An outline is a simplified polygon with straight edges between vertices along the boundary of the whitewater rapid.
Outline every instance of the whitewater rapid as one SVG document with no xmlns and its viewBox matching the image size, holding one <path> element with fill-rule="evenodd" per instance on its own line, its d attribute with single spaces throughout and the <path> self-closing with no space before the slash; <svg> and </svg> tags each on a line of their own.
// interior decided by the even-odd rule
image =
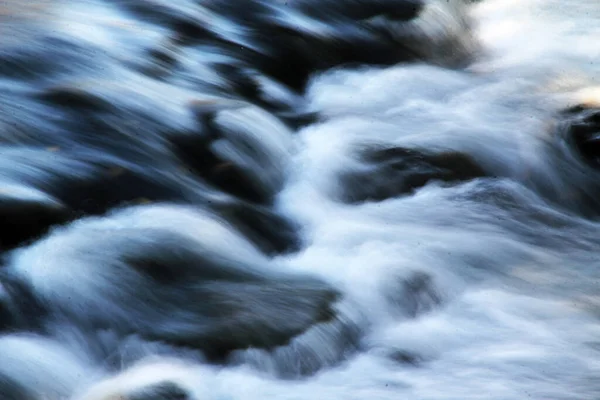
<svg viewBox="0 0 600 400">
<path fill-rule="evenodd" d="M 439 63 L 414 62 L 387 67 L 338 68 L 312 76 L 304 98 L 264 79 L 264 92 L 320 119 L 296 132 L 263 110 L 233 101 L 216 117 L 227 137 L 214 150 L 228 162 L 246 168 L 265 199 L 276 192 L 274 209 L 297 224 L 301 238 L 299 249 L 269 259 L 239 233 L 234 234 L 211 214 L 159 206 L 79 221 L 12 255 L 11 266 L 17 273 L 31 273 L 35 289 L 47 296 L 72 290 L 90 310 L 109 319 L 120 304 L 98 307 L 102 299 L 87 296 L 98 266 L 108 258 L 118 259 L 130 244 L 141 253 L 148 242 L 133 236 L 165 228 L 222 255 L 228 262 L 286 269 L 318 276 L 342 293 L 341 314 L 360 322 L 366 334 L 340 364 L 334 348 L 347 332 L 323 340 L 317 331 L 308 334 L 308 351 L 324 364 L 316 374 L 296 379 L 275 379 L 276 368 L 259 351 L 238 355 L 245 364 L 222 367 L 206 364 L 177 369 L 172 364 L 136 369 L 103 384 L 113 388 L 173 376 L 198 399 L 215 400 L 406 400 L 597 400 L 600 396 L 600 224 L 591 213 L 600 185 L 597 172 L 577 158 L 556 115 L 575 104 L 600 105 L 600 4 L 597 0 L 486 0 L 456 7 L 434 0 L 413 29 L 431 40 L 431 53 L 439 55 Z M 22 157 L 25 150 L 5 151 L 0 166 L 10 172 L 0 180 L 23 198 L 53 203 L 53 198 L 36 187 L 61 180 L 93 177 L 101 167 L 86 160 L 113 162 L 155 179 L 158 194 L 170 190 L 189 203 L 205 205 L 223 199 L 161 158 L 171 132 L 193 132 L 197 121 L 187 105 L 214 100 L 209 94 L 229 85 L 212 64 L 227 63 L 229 56 L 192 47 L 182 50 L 176 72 L 167 80 L 157 65 L 145 65 L 147 50 L 173 33 L 158 24 L 145 23 L 104 2 L 91 0 L 36 10 L 53 22 L 51 32 L 71 38 L 80 48 L 49 38 L 57 52 L 22 69 L 0 65 L 9 78 L 1 80 L 0 104 L 6 112 L 1 123 L 5 142 L 68 147 L 83 136 L 86 141 L 71 159 L 59 151 Z M 353 188 L 342 184 L 341 175 L 369 169 L 357 154 L 375 146 L 467 154 L 487 174 L 453 185 L 431 182 L 415 191 L 377 201 L 343 202 Z M 30 99 L 27 79 L 44 88 L 71 77 L 93 109 L 116 103 L 105 123 L 117 133 L 99 139 L 61 130 L 72 115 L 55 113 Z M 205 23 L 232 43 L 244 43 L 244 34 L 232 23 L 188 10 L 184 0 L 176 11 Z M 66 354 L 65 388 L 88 379 L 92 385 L 107 377 L 79 376 L 77 355 Z M 49 370 L 63 349 L 44 345 L 38 356 Z M 35 122 L 43 120 L 44 137 L 31 139 L 25 133 Z M 8 341 L 6 358 L 19 363 L 20 347 Z M 467 54 L 475 60 L 464 68 L 445 68 Z M 142 139 L 126 135 L 138 125 L 149 128 Z M 29 32 L 16 24 L 14 41 L 27 40 Z M 456 39 L 446 54 L 437 54 L 449 36 Z M 471 31 L 458 16 L 464 9 L 473 24 Z M 46 263 L 74 268 L 48 272 Z M 148 314 L 161 321 L 159 303 Z M 47 79 L 38 71 L 48 67 L 55 75 Z M 151 320 L 139 323 L 150 331 L 156 327 Z M 327 32 L 326 26 L 308 26 L 316 32 Z M 156 236 L 159 255 L 163 236 Z M 126 119 L 131 126 L 114 126 Z M 24 367 L 24 376 L 36 375 Z M 125 311 L 119 321 L 129 322 Z"/>
<path fill-rule="evenodd" d="M 600 280 L 600 225 L 560 211 L 529 190 L 540 187 L 552 193 L 568 192 L 554 157 L 544 149 L 555 124 L 551 115 L 577 101 L 595 101 L 588 88 L 598 84 L 600 68 L 600 7 L 596 1 L 482 1 L 470 10 L 476 24 L 475 34 L 482 47 L 480 59 L 464 71 L 451 71 L 423 64 L 327 73 L 314 79 L 308 93 L 311 108 L 330 117 L 327 121 L 300 131 L 290 181 L 279 198 L 279 207 L 302 222 L 307 249 L 284 260 L 291 268 L 315 272 L 347 290 L 375 326 L 366 342 L 368 351 L 310 381 L 299 383 L 266 383 L 241 371 L 225 373 L 224 382 L 236 381 L 234 398 L 251 397 L 255 391 L 272 398 L 299 399 L 314 397 L 325 399 L 594 399 L 599 397 Z M 481 179 L 451 188 L 428 185 L 411 196 L 357 205 L 342 205 L 336 201 L 336 174 L 353 167 L 352 149 L 370 144 L 464 151 L 505 179 Z M 413 320 L 389 295 L 400 288 L 400 280 L 417 272 L 429 273 L 440 298 L 420 300 L 431 306 Z M 394 363 L 394 354 L 409 354 L 417 360 L 415 366 Z"/>
</svg>

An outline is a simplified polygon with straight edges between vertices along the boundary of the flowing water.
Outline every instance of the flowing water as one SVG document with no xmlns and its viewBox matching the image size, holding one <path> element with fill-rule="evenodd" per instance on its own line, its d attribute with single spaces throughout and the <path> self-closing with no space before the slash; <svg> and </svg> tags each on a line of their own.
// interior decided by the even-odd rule
<svg viewBox="0 0 600 400">
<path fill-rule="evenodd" d="M 294 134 L 273 117 L 258 110 L 220 115 L 223 124 L 255 134 L 265 159 L 257 165 L 223 144 L 221 153 L 254 171 L 262 187 L 278 189 L 274 209 L 298 224 L 302 243 L 299 250 L 275 256 L 268 264 L 322 278 L 345 294 L 345 305 L 366 327 L 358 351 L 310 376 L 295 380 L 275 379 L 268 371 L 268 362 L 257 356 L 253 363 L 221 368 L 201 364 L 179 375 L 198 399 L 316 399 L 331 400 L 456 399 L 554 399 L 591 400 L 600 398 L 600 223 L 592 215 L 600 174 L 580 160 L 568 144 L 558 116 L 560 111 L 577 104 L 600 104 L 600 90 L 593 90 L 600 77 L 600 4 L 595 0 L 489 0 L 467 5 L 464 11 L 472 21 L 472 31 L 466 34 L 459 25 L 443 25 L 452 16 L 444 2 L 433 4 L 422 25 L 435 41 L 436 29 L 454 32 L 475 58 L 466 68 L 454 69 L 418 62 L 382 67 L 365 66 L 326 71 L 311 78 L 304 98 L 293 98 L 304 109 L 323 117 Z M 197 88 L 221 84 L 207 64 L 227 55 L 188 52 L 182 59 L 183 69 L 171 80 L 150 80 L 134 71 L 145 68 L 141 52 L 163 38 L 165 31 L 119 11 L 107 2 L 86 0 L 30 11 L 44 16 L 38 28 L 78 41 L 78 52 L 49 39 L 47 45 L 57 47 L 53 59 L 39 63 L 56 63 L 51 80 L 37 75 L 35 62 L 20 68 L 37 86 L 51 85 L 84 70 L 85 75 L 77 85 L 97 85 L 100 96 L 131 105 L 130 123 L 157 124 L 156 130 L 186 129 L 194 123 L 181 108 L 197 97 Z M 356 153 L 375 146 L 467 154 L 486 171 L 485 175 L 450 186 L 434 181 L 406 195 L 390 196 L 380 201 L 342 201 L 348 190 L 339 176 L 366 168 Z M 58 233 L 16 255 L 17 267 L 45 258 L 67 261 L 90 233 L 109 225 L 128 228 L 167 225 L 192 237 L 195 220 L 158 207 L 145 214 L 82 224 L 66 234 Z M 29 87 L 14 77 L 2 81 L 4 143 L 35 141 L 24 136 L 28 123 L 47 111 L 38 104 L 26 104 Z M 159 164 L 138 162 L 161 154 L 163 140 L 149 132 L 139 153 L 122 164 L 128 168 L 145 168 L 159 179 L 172 179 Z M 48 115 L 42 145 L 63 146 L 72 141 L 60 126 L 61 115 Z M 241 258 L 256 260 L 254 250 L 214 232 L 207 240 Z M 63 168 L 85 175 L 77 160 L 47 160 L 32 154 L 32 166 L 50 172 Z M 205 18 L 226 36 L 242 42 L 245 35 L 225 20 L 194 14 L 193 18 Z M 271 94 L 292 102 L 293 95 L 266 82 Z M 204 190 L 181 177 L 191 199 Z M 313 353 L 326 358 L 328 342 L 314 343 Z M 171 374 L 168 367 L 134 372 L 148 377 L 157 373 Z M 19 178 L 28 183 L 40 172 L 21 170 Z M 16 45 L 31 32 L 13 28 Z M 95 152 L 114 145 L 87 140 Z M 411 283 L 422 287 L 411 295 Z M 1 162 L 14 163 L 9 153 Z M 182 14 L 188 2 L 180 1 Z M 203 75 L 202 84 L 193 76 Z M 11 66 L 0 66 L 4 74 Z"/>
<path fill-rule="evenodd" d="M 299 150 L 293 161 L 293 178 L 279 198 L 281 207 L 302 220 L 309 247 L 285 260 L 292 268 L 309 269 L 325 276 L 353 295 L 376 326 L 368 337 L 369 351 L 356 357 L 344 367 L 323 374 L 315 381 L 294 386 L 278 385 L 268 392 L 275 398 L 348 398 L 397 399 L 592 399 L 600 397 L 598 339 L 600 326 L 598 318 L 600 265 L 598 255 L 600 225 L 562 212 L 531 192 L 535 188 L 545 187 L 559 197 L 569 195 L 568 172 L 545 147 L 553 140 L 552 113 L 588 93 L 576 91 L 593 86 L 600 76 L 599 49 L 600 7 L 596 1 L 491 1 L 480 3 L 471 10 L 477 24 L 475 34 L 484 46 L 481 58 L 465 71 L 455 72 L 425 65 L 333 72 L 316 78 L 308 93 L 312 107 L 332 117 L 328 122 L 303 129 L 298 138 Z M 496 172 L 499 179 L 481 179 L 451 188 L 429 185 L 412 196 L 346 207 L 332 200 L 336 191 L 335 173 L 352 167 L 351 148 L 366 143 L 464 151 Z M 399 277 L 421 270 L 431 275 L 442 298 L 441 305 L 413 320 L 398 319 L 394 305 L 386 297 Z M 400 366 L 384 356 L 398 351 L 414 354 L 422 361 L 416 366 Z M 265 386 L 241 374 L 234 377 L 246 383 L 245 394 Z"/>
</svg>

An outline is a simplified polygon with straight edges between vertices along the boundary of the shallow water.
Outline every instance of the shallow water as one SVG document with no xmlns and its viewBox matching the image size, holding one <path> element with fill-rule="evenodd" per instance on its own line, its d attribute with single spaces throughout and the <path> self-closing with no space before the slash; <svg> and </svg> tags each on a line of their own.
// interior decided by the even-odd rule
<svg viewBox="0 0 600 400">
<path fill-rule="evenodd" d="M 292 395 L 284 385 L 272 390 L 276 398 L 306 398 L 311 391 L 324 398 L 501 399 L 593 399 L 600 396 L 598 350 L 598 285 L 600 273 L 597 251 L 600 225 L 569 215 L 529 191 L 541 187 L 559 196 L 570 190 L 558 162 L 546 148 L 547 142 L 556 141 L 551 129 L 553 112 L 573 102 L 578 88 L 593 86 L 599 77 L 597 32 L 600 27 L 600 9 L 595 1 L 489 1 L 476 5 L 471 11 L 477 23 L 476 34 L 483 44 L 483 57 L 465 71 L 457 72 L 421 65 L 329 73 L 315 79 L 309 93 L 311 106 L 332 118 L 325 123 L 303 129 L 298 140 L 299 151 L 293 162 L 293 178 L 279 198 L 281 207 L 302 220 L 308 245 L 304 251 L 285 260 L 292 268 L 314 271 L 341 285 L 354 297 L 376 326 L 367 340 L 369 350 L 335 371 L 326 372 L 314 381 L 295 386 Z M 449 189 L 431 185 L 418 191 L 414 196 L 352 206 L 341 205 L 331 200 L 337 189 L 335 174 L 353 165 L 348 150 L 366 143 L 465 151 L 505 180 L 482 179 Z M 397 310 L 384 297 L 398 278 L 414 271 L 427 271 L 444 297 L 441 306 L 410 320 L 397 319 Z M 396 365 L 385 356 L 399 350 L 422 358 L 417 367 Z M 501 196 L 515 199 L 517 206 L 508 208 L 496 200 Z M 256 382 L 239 374 L 237 378 L 255 386 Z"/>
<path fill-rule="evenodd" d="M 319 276 L 346 295 L 344 306 L 365 320 L 366 329 L 358 351 L 342 362 L 299 380 L 281 380 L 247 365 L 216 368 L 198 364 L 198 372 L 184 378 L 197 399 L 410 399 L 556 399 L 591 400 L 600 398 L 600 255 L 600 223 L 589 216 L 587 199 L 595 197 L 600 174 L 583 164 L 565 143 L 556 113 L 577 103 L 600 104 L 600 91 L 593 92 L 600 79 L 600 5 L 595 0 L 488 0 L 467 6 L 467 15 L 474 21 L 473 36 L 464 36 L 464 47 L 477 43 L 475 62 L 460 70 L 424 63 L 332 70 L 312 77 L 304 99 L 266 81 L 267 92 L 296 107 L 318 113 L 325 118 L 295 133 L 259 108 L 219 115 L 236 144 L 236 132 L 247 130 L 253 150 L 264 156 L 259 162 L 224 142 L 217 150 L 223 157 L 252 171 L 266 194 L 275 193 L 276 210 L 300 225 L 301 249 L 264 262 L 251 245 L 216 226 L 202 241 L 233 257 Z M 22 59 L 0 65 L 4 78 L 0 80 L 2 113 L 3 145 L 22 143 L 45 146 L 74 146 L 63 161 L 61 153 L 28 158 L 28 168 L 17 165 L 21 159 L 2 149 L 10 173 L 0 178 L 7 185 L 50 180 L 54 173 L 86 175 L 80 160 L 91 157 L 147 174 L 169 187 L 186 187 L 179 196 L 202 203 L 221 198 L 172 168 L 162 157 L 170 131 L 192 129 L 194 121 L 185 108 L 191 102 L 224 95 L 227 85 L 211 68 L 229 55 L 192 48 L 180 55 L 178 71 L 161 80 L 148 79 L 145 51 L 166 39 L 167 29 L 137 19 L 105 1 L 55 2 L 52 13 L 44 9 L 45 26 L 32 25 L 50 37 L 70 38 L 78 49 L 47 39 L 57 49 L 50 60 L 36 58 L 36 46 L 46 46 L 45 41 L 29 43 Z M 341 174 L 362 166 L 354 152 L 368 146 L 395 146 L 439 152 L 454 151 L 470 155 L 490 175 L 449 187 L 433 182 L 406 196 L 352 204 L 341 202 Z M 198 237 L 194 218 L 158 207 L 145 214 L 82 223 L 67 234 L 56 232 L 44 241 L 13 255 L 15 270 L 45 270 L 44 262 L 66 263 L 74 259 L 100 263 L 107 254 L 80 253 L 95 240 L 92 234 L 103 229 L 147 229 L 164 226 L 187 237 Z M 31 92 L 68 81 L 128 110 L 113 123 L 126 119 L 132 126 L 122 126 L 118 137 L 73 136 L 67 114 L 48 113 L 42 104 L 30 102 Z M 244 42 L 244 34 L 225 20 L 199 13 L 190 1 L 180 1 L 175 8 L 214 27 L 230 40 Z M 451 17 L 446 5 L 434 3 L 423 29 L 435 33 L 436 18 Z M 427 289 L 410 298 L 405 282 L 425 276 Z M 29 137 L 25 132 L 42 119 L 44 135 Z M 53 74 L 40 74 L 33 60 L 52 67 Z M 113 151 L 124 137 L 127 157 Z M 72 275 L 52 274 L 67 286 Z M 326 352 L 327 341 L 315 346 L 314 353 Z M 39 272 L 39 288 L 52 282 Z M 15 45 L 1 38 L 3 50 Z M 161 8 L 148 13 L 160 19 Z M 141 137 L 130 134 L 143 125 Z M 54 200 L 34 191 L 28 195 Z"/>
</svg>

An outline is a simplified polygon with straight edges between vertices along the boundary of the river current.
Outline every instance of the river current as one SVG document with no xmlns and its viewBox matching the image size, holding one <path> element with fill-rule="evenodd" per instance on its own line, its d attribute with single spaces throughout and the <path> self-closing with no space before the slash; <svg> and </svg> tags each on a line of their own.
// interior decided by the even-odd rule
<svg viewBox="0 0 600 400">
<path fill-rule="evenodd" d="M 270 81 L 262 82 L 269 95 L 319 118 L 292 128 L 259 109 L 222 111 L 215 119 L 233 132 L 245 132 L 255 153 L 237 151 L 235 134 L 214 151 L 226 160 L 249 170 L 257 197 L 273 192 L 272 211 L 292 222 L 300 243 L 291 251 L 266 251 L 260 255 L 246 243 L 215 229 L 200 231 L 197 218 L 160 205 L 142 205 L 139 213 L 92 217 L 71 222 L 36 241 L 10 248 L 7 264 L 19 274 L 31 274 L 34 289 L 41 294 L 56 281 L 57 293 L 69 286 L 81 306 L 102 314 L 102 298 L 87 299 L 83 271 L 113 255 L 141 229 L 167 228 L 191 239 L 204 234 L 202 241 L 226 256 L 296 274 L 313 275 L 342 293 L 341 309 L 362 327 L 357 346 L 342 357 L 329 355 L 345 332 L 322 339 L 317 333 L 304 344 L 322 368 L 290 379 L 277 376 L 278 363 L 294 365 L 293 351 L 277 361 L 250 350 L 226 366 L 200 362 L 180 373 L 168 365 L 139 372 L 138 383 L 164 373 L 186 382 L 192 400 L 314 399 L 331 400 L 485 400 L 592 400 L 600 398 L 600 224 L 595 213 L 600 209 L 600 172 L 573 149 L 561 112 L 576 105 L 600 106 L 600 4 L 594 0 L 486 0 L 465 5 L 432 1 L 413 29 L 430 40 L 431 59 L 387 65 L 362 65 L 328 69 L 311 74 L 305 90 L 297 95 Z M 245 34 L 226 18 L 202 14 L 189 0 L 131 13 L 118 1 L 30 1 L 3 13 L 1 82 L 2 143 L 1 180 L 19 198 L 63 201 L 51 186 L 72 176 L 88 178 L 96 173 L 89 159 L 126 169 L 165 183 L 158 189 L 143 190 L 138 197 L 147 199 L 169 187 L 186 187 L 176 194 L 194 204 L 218 202 L 220 194 L 205 195 L 204 188 L 187 175 L 177 176 L 162 156 L 165 131 L 184 131 L 196 124 L 185 108 L 202 90 L 212 95 L 222 83 L 213 66 L 229 56 L 192 47 L 175 56 L 165 49 L 161 61 L 177 58 L 179 69 L 169 77 L 165 64 L 145 65 L 147 51 L 168 36 L 166 25 L 151 23 L 167 11 L 202 20 L 225 38 L 243 45 Z M 406 153 L 388 153 L 389 169 L 382 172 L 359 156 L 372 148 L 415 150 L 444 155 L 439 163 L 453 163 L 453 154 L 468 155 L 469 161 L 453 184 L 437 178 L 394 193 Z M 106 127 L 132 125 L 102 139 L 72 134 L 83 126 L 67 111 L 56 112 L 30 95 L 35 89 L 54 90 L 51 101 L 68 103 L 57 88 L 69 79 L 90 94 L 91 110 L 111 104 L 119 111 L 107 111 Z M 111 375 L 92 367 L 72 367 L 90 372 L 82 391 Z M 54 49 L 48 59 L 27 48 L 41 31 L 46 35 L 40 46 Z M 65 265 L 76 259 L 77 272 L 46 272 L 46 264 Z M 62 368 L 47 348 L 35 354 L 39 362 Z M 17 144 L 48 149 L 44 154 L 13 149 Z M 10 343 L 1 348 L 17 361 L 20 347 Z M 125 194 L 130 187 L 150 187 L 137 181 L 112 190 Z M 121 232 L 122 240 L 99 235 L 99 231 Z M 465 64 L 444 61 L 469 55 Z M 305 28 L 326 32 L 327 24 Z M 129 144 L 123 152 L 118 151 L 121 140 Z"/>
</svg>

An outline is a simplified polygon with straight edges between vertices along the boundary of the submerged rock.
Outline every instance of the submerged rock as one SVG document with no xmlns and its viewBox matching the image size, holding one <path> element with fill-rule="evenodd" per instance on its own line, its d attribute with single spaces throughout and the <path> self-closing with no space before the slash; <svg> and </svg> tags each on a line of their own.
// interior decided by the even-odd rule
<svg viewBox="0 0 600 400">
<path fill-rule="evenodd" d="M 600 168 L 600 108 L 579 105 L 568 109 L 563 113 L 568 119 L 564 122 L 567 135 L 567 140 L 571 142 L 580 155 L 589 163 L 595 167 Z"/>
<path fill-rule="evenodd" d="M 447 185 L 455 184 L 487 175 L 484 170 L 467 155 L 456 152 L 445 152 L 437 153 L 421 150 L 396 147 L 391 148 L 368 150 L 360 154 L 360 165 L 352 171 L 345 172 L 339 177 L 342 190 L 341 199 L 346 202 L 353 203 L 368 201 L 379 201 L 403 195 L 407 195 L 431 182 L 437 182 Z"/>
<path fill-rule="evenodd" d="M 7 262 L 5 280 L 18 283 L 47 313 L 40 313 L 18 307 L 7 311 L 17 313 L 12 320 L 51 321 L 64 315 L 76 325 L 92 330 L 111 329 L 124 335 L 137 334 L 144 338 L 203 350 L 211 359 L 222 360 L 232 351 L 252 347 L 269 349 L 284 345 L 316 324 L 328 321 L 335 317 L 333 306 L 339 298 L 338 291 L 320 279 L 300 274 L 287 273 L 276 268 L 243 236 L 224 221 L 208 212 L 188 207 L 140 206 L 98 219 L 83 219 L 68 228 L 57 229 L 45 239 L 17 251 Z M 9 297 L 6 304 L 18 301 Z"/>
</svg>

